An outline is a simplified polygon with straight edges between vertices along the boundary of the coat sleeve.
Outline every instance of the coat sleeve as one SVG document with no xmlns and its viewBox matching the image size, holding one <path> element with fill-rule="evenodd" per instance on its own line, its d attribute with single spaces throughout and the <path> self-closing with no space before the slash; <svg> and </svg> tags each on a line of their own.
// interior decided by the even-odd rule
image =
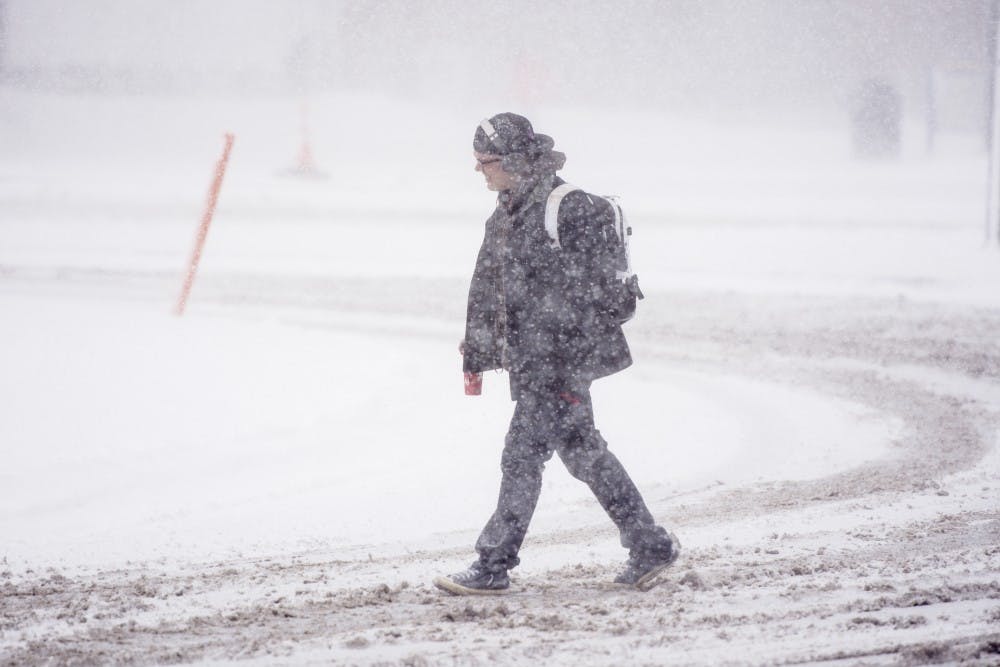
<svg viewBox="0 0 1000 667">
<path fill-rule="evenodd" d="M 493 236 L 494 218 L 492 217 L 487 221 L 484 239 L 479 251 L 468 294 L 465 334 L 463 348 L 463 372 L 479 372 L 499 368 L 501 364 L 496 328 L 496 320 L 498 304 L 495 282 L 497 267 L 493 250 L 495 243 Z"/>
</svg>

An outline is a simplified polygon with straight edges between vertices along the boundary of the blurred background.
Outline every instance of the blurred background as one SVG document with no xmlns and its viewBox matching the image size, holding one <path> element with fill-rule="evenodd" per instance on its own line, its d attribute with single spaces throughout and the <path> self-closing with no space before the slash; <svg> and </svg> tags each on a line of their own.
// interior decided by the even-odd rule
<svg viewBox="0 0 1000 667">
<path fill-rule="evenodd" d="M 985 222 L 996 5 L 995 0 L 654 0 L 533 2 L 320 0 L 258 1 L 133 0 L 0 0 L 0 221 L 21 224 L 33 219 L 191 220 L 197 217 L 225 131 L 236 133 L 236 146 L 220 202 L 220 215 L 249 220 L 319 219 L 350 223 L 408 219 L 467 224 L 472 246 L 492 202 L 470 160 L 471 138 L 478 121 L 502 110 L 524 113 L 570 157 L 563 177 L 590 190 L 624 196 L 629 212 L 645 225 L 749 225 L 948 228 L 974 246 L 996 230 Z M 448 262 L 421 247 L 415 267 L 426 272 Z M 175 266 L 181 262 L 160 238 L 143 261 L 169 257 Z M 22 264 L 29 256 L 9 238 L 7 264 Z M 354 265 L 325 261 L 327 271 Z"/>
<path fill-rule="evenodd" d="M 363 91 L 450 104 L 575 105 L 705 114 L 742 114 L 779 121 L 826 122 L 844 112 L 873 79 L 892 89 L 906 114 L 950 128 L 982 133 L 985 128 L 985 95 L 990 77 L 990 43 L 995 31 L 992 0 L 625 0 L 621 2 L 508 0 L 504 2 L 425 0 L 411 2 L 376 0 L 213 1 L 99 0 L 71 3 L 54 0 L 6 0 L 2 3 L 3 45 L 0 62 L 4 83 L 17 89 L 81 93 L 211 95 L 312 94 L 324 92 Z"/>
<path fill-rule="evenodd" d="M 956 155 L 985 157 L 989 136 L 991 68 L 996 8 L 994 0 L 707 0 L 657 0 L 528 2 L 323 0 L 241 1 L 2 0 L 0 8 L 0 136 L 4 158 L 30 161 L 74 155 L 104 165 L 123 155 L 158 162 L 206 158 L 196 150 L 227 129 L 239 132 L 243 165 L 332 177 L 330 188 L 356 188 L 375 181 L 417 191 L 454 185 L 477 120 L 505 109 L 528 115 L 568 153 L 579 177 L 598 178 L 600 187 L 625 194 L 645 170 L 694 172 L 735 159 L 744 164 L 799 155 L 801 165 L 846 157 L 885 159 Z"/>
</svg>

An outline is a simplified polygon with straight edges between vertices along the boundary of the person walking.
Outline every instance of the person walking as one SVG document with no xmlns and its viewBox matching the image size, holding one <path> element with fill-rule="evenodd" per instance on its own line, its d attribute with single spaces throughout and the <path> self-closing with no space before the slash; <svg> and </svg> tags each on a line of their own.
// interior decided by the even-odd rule
<svg viewBox="0 0 1000 667">
<path fill-rule="evenodd" d="M 475 544 L 479 558 L 465 571 L 433 580 L 437 587 L 453 594 L 497 594 L 510 588 L 509 571 L 520 563 L 519 552 L 539 497 L 544 466 L 555 451 L 573 476 L 587 484 L 620 532 L 622 546 L 629 550 L 629 559 L 615 582 L 644 589 L 679 556 L 678 539 L 656 523 L 636 487 L 595 426 L 590 390 L 593 381 L 629 367 L 633 361 L 618 318 L 607 306 L 606 291 L 610 279 L 601 260 L 616 219 L 610 201 L 575 189 L 564 195 L 558 209 L 556 243 L 545 227 L 545 208 L 551 192 L 565 182 L 555 174 L 566 162 L 550 137 L 536 132 L 527 118 L 511 113 L 502 113 L 482 122 L 476 129 L 473 144 L 476 170 L 483 174 L 488 189 L 498 192 L 497 206 L 487 221 L 469 290 L 465 338 L 460 346 L 466 377 L 502 367 L 509 374 L 511 397 L 516 403 L 501 459 L 502 476 L 497 506 Z"/>
</svg>

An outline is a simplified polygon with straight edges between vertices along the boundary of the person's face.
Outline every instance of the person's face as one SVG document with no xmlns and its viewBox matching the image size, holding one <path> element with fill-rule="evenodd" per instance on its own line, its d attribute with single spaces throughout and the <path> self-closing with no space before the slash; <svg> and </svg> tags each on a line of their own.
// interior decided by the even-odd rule
<svg viewBox="0 0 1000 667">
<path fill-rule="evenodd" d="M 476 160 L 476 171 L 482 172 L 485 178 L 487 188 L 492 191 L 503 191 L 513 189 L 519 181 L 518 177 L 503 170 L 502 165 L 502 157 L 497 155 L 481 153 L 474 151 L 474 156 Z"/>
</svg>

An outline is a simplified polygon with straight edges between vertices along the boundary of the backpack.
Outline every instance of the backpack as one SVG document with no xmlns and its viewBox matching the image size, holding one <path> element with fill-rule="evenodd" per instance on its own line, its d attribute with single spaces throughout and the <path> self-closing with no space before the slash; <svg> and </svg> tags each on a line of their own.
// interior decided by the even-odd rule
<svg viewBox="0 0 1000 667">
<path fill-rule="evenodd" d="M 602 229 L 608 250 L 602 261 L 606 262 L 605 271 L 609 283 L 603 291 L 607 309 L 617 320 L 622 325 L 634 317 L 638 300 L 645 298 L 638 284 L 638 278 L 632 271 L 629 249 L 629 238 L 632 234 L 632 229 L 627 223 L 622 209 L 616 196 L 601 197 L 610 204 L 615 217 L 612 229 Z M 549 237 L 551 246 L 556 249 L 560 248 L 558 233 L 558 212 L 563 198 L 569 193 L 580 189 L 572 185 L 565 183 L 556 187 L 548 197 L 545 209 L 545 227 Z"/>
</svg>

